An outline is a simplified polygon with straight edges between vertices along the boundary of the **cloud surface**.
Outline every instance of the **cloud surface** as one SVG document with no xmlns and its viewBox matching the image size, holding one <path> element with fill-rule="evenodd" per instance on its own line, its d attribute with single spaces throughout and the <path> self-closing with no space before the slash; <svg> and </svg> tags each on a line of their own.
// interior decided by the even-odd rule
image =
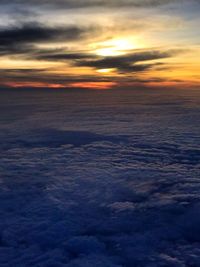
<svg viewBox="0 0 200 267">
<path fill-rule="evenodd" d="M 97 267 L 168 266 L 199 266 L 199 246 L 200 238 L 199 223 L 200 219 L 199 206 L 199 170 L 200 164 L 199 121 L 199 92 L 182 90 L 172 91 L 142 89 L 100 92 L 96 91 L 59 92 L 26 90 L 22 91 L 1 91 L 1 115 L 0 134 L 1 142 L 0 149 L 1 155 L 0 168 L 1 172 L 0 205 L 0 265 L 5 267 L 16 266 L 42 266 Z"/>
</svg>

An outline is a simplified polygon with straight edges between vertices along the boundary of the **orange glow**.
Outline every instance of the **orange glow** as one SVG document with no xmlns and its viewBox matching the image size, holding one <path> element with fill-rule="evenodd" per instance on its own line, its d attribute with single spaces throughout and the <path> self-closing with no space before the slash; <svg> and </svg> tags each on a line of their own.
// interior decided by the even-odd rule
<svg viewBox="0 0 200 267">
<path fill-rule="evenodd" d="M 73 83 L 69 84 L 70 87 L 78 88 L 79 86 L 79 88 L 92 89 L 98 89 L 103 90 L 110 89 L 117 84 L 113 82 L 82 82 L 84 83 L 78 82 Z"/>
<path fill-rule="evenodd" d="M 6 86 L 15 88 L 26 87 L 36 88 L 45 87 L 59 89 L 59 88 L 63 88 L 67 87 L 61 84 L 52 84 L 40 82 L 8 82 L 3 84 Z"/>
<path fill-rule="evenodd" d="M 55 84 L 40 82 L 8 82 L 3 84 L 6 86 L 16 88 L 30 87 L 31 88 L 50 88 L 54 89 L 69 88 L 75 88 L 92 89 L 100 89 L 104 90 L 109 89 L 116 85 L 116 83 L 112 82 L 77 82 L 66 84 Z"/>
</svg>

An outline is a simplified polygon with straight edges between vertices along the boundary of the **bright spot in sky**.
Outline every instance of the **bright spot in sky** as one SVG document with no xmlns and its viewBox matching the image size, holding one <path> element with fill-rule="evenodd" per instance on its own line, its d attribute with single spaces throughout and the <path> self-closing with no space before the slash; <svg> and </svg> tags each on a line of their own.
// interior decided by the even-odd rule
<svg viewBox="0 0 200 267">
<path fill-rule="evenodd" d="M 114 69 L 112 68 L 109 68 L 105 69 L 98 69 L 97 71 L 98 73 L 107 74 L 114 71 Z"/>
<path fill-rule="evenodd" d="M 128 40 L 124 39 L 115 39 L 113 40 L 104 42 L 100 44 L 100 48 L 99 48 L 95 51 L 97 55 L 104 56 L 118 56 L 126 54 L 129 50 L 135 49 L 137 48 L 136 44 L 133 43 Z"/>
</svg>

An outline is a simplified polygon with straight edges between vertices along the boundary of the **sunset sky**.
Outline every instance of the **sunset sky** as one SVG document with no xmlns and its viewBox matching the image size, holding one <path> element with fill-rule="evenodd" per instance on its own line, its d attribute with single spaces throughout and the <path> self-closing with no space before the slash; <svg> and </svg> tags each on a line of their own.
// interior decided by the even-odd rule
<svg viewBox="0 0 200 267">
<path fill-rule="evenodd" d="M 197 87 L 200 80 L 200 33 L 199 29 L 200 23 L 200 0 L 194 0 L 187 1 L 181 0 L 69 0 L 28 0 L 14 0 L 10 1 L 0 0 L 0 87 L 30 87 L 71 88 L 91 88 L 104 89 L 116 87 L 149 86 L 172 86 L 181 87 L 186 86 Z"/>
</svg>

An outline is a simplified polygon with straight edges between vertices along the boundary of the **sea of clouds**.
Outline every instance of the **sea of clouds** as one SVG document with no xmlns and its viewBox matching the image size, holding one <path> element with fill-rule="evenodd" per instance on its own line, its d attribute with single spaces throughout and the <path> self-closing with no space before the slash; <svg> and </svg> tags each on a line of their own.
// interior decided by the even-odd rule
<svg viewBox="0 0 200 267">
<path fill-rule="evenodd" d="M 52 91 L 2 91 L 0 102 L 0 248 L 0 267 L 175 267 L 200 267 L 200 261 L 200 95 L 199 91 L 169 90 L 149 90 L 127 90 L 58 92 Z"/>
</svg>

